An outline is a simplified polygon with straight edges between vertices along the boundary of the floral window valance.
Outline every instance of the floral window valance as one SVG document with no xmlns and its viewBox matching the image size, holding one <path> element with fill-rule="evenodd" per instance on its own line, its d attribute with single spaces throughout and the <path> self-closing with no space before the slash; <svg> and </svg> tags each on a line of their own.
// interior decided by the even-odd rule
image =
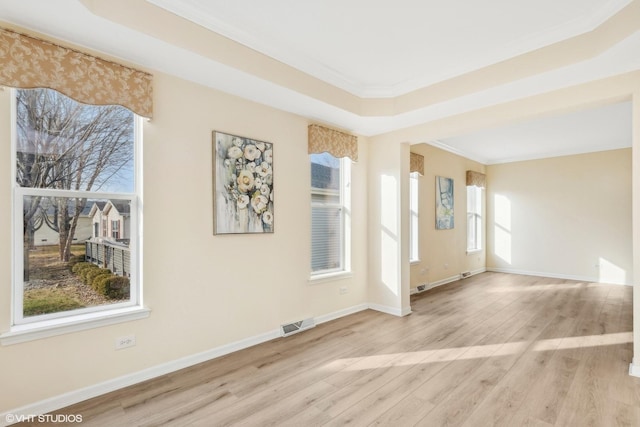
<svg viewBox="0 0 640 427">
<path fill-rule="evenodd" d="M 309 154 L 320 153 L 327 152 L 336 158 L 349 157 L 352 161 L 356 162 L 358 158 L 357 141 L 357 137 L 346 133 L 324 127 L 316 124 L 311 124 L 308 129 L 308 150 Z"/>
<path fill-rule="evenodd" d="M 144 117 L 152 118 L 152 78 L 150 74 L 45 41 L 8 30 L 0 27 L 0 85 L 18 88 L 45 88 L 54 89 L 80 102 L 95 105 L 121 105 Z"/>
<path fill-rule="evenodd" d="M 485 174 L 484 174 L 470 170 L 466 172 L 466 186 L 476 186 L 482 188 L 486 188 L 486 178 Z"/>
<path fill-rule="evenodd" d="M 424 156 L 421 155 L 416 153 L 410 153 L 410 171 L 411 173 L 416 172 L 423 176 L 424 174 Z"/>
</svg>

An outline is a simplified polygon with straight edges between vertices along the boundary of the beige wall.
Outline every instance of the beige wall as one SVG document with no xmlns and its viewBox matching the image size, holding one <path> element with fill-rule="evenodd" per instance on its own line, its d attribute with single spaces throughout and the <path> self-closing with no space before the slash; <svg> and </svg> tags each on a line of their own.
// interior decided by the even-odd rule
<svg viewBox="0 0 640 427">
<path fill-rule="evenodd" d="M 352 167 L 353 273 L 349 278 L 316 284 L 309 284 L 310 234 L 310 169 L 307 152 L 307 119 L 272 109 L 156 72 L 154 79 L 154 118 L 144 126 L 144 302 L 153 311 L 147 319 L 0 347 L 1 382 L 0 413 L 15 408 L 275 330 L 283 323 L 327 314 L 363 304 L 367 301 L 367 145 L 365 137 L 359 139 L 359 162 Z M 275 233 L 267 235 L 236 235 L 214 236 L 212 230 L 212 133 L 214 129 L 268 141 L 274 143 L 275 211 Z M 11 265 L 11 219 L 9 117 L 10 91 L 0 91 L 0 178 L 4 183 L 0 188 L 0 222 L 0 328 L 2 332 L 9 330 Z M 115 337 L 136 334 L 137 346 L 124 350 L 114 351 Z M 348 294 L 339 293 L 342 286 L 348 287 Z"/>
<path fill-rule="evenodd" d="M 487 166 L 488 188 L 488 213 L 487 217 L 488 241 L 487 268 L 498 270 L 573 278 L 583 280 L 629 284 L 633 281 L 631 187 L 631 148 L 604 152 Z"/>
<path fill-rule="evenodd" d="M 485 265 L 485 250 L 467 255 L 466 202 L 466 170 L 472 170 L 484 173 L 486 166 L 427 144 L 417 144 L 411 146 L 411 152 L 423 155 L 425 159 L 424 176 L 419 176 L 419 262 L 411 264 L 410 275 L 411 288 L 415 289 L 419 285 L 431 285 L 454 279 L 458 275 L 466 271 L 472 272 L 484 269 Z M 454 179 L 454 228 L 450 230 L 435 230 L 435 180 L 437 175 Z"/>
</svg>

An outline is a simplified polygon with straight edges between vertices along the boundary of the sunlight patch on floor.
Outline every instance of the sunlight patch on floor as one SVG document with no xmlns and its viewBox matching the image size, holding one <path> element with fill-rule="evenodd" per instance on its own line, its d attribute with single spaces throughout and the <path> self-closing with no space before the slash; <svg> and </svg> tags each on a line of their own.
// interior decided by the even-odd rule
<svg viewBox="0 0 640 427">
<path fill-rule="evenodd" d="M 362 357 L 339 359 L 323 366 L 322 370 L 337 371 L 352 371 L 376 369 L 432 363 L 506 356 L 532 351 L 538 352 L 624 344 L 633 342 L 633 332 L 621 332 L 608 334 L 557 338 L 538 340 L 533 342 L 524 341 L 463 347 L 457 347 L 400 353 L 393 353 Z"/>
<path fill-rule="evenodd" d="M 522 292 L 547 291 L 562 290 L 567 290 L 588 287 L 594 287 L 599 285 L 597 283 L 585 282 L 578 282 L 574 283 L 563 283 L 541 284 L 525 286 L 511 286 L 493 287 L 487 290 L 488 293 L 499 293 Z"/>
<path fill-rule="evenodd" d="M 633 342 L 633 332 L 623 332 L 621 333 L 615 333 L 599 335 L 568 337 L 536 341 L 533 347 L 533 351 L 543 351 L 581 348 L 623 344 Z"/>
</svg>

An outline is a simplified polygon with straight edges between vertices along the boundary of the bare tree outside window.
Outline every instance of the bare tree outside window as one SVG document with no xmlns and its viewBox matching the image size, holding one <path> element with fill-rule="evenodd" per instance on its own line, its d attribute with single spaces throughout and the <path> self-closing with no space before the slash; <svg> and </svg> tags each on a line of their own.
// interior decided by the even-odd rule
<svg viewBox="0 0 640 427">
<path fill-rule="evenodd" d="M 124 107 L 111 105 L 99 106 L 81 104 L 53 90 L 47 89 L 21 89 L 16 91 L 16 182 L 19 187 L 26 189 L 62 190 L 67 192 L 60 197 L 51 194 L 43 195 L 27 190 L 23 199 L 23 259 L 24 283 L 28 282 L 34 270 L 30 265 L 30 253 L 38 247 L 57 246 L 56 257 L 60 263 L 68 263 L 72 257 L 72 248 L 85 256 L 83 241 L 94 236 L 91 223 L 87 233 L 78 231 L 84 227 L 79 222 L 97 202 L 101 194 L 134 194 L 134 114 Z M 75 197 L 69 197 L 69 191 L 82 193 Z M 87 197 L 87 192 L 96 193 L 96 198 Z M 109 200 L 102 200 L 100 207 L 104 206 Z M 56 238 L 44 238 L 52 235 Z"/>
</svg>

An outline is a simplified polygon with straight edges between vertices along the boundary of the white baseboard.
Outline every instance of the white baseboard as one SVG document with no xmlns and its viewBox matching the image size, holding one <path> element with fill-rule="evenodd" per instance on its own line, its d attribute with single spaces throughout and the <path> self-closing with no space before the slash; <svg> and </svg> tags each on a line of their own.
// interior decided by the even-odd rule
<svg viewBox="0 0 640 427">
<path fill-rule="evenodd" d="M 408 315 L 412 313 L 412 310 L 410 306 L 408 307 L 403 307 L 401 311 L 401 317 L 407 316 Z"/>
<path fill-rule="evenodd" d="M 365 310 L 369 308 L 369 304 L 359 304 L 361 305 L 354 306 L 327 314 L 316 317 L 315 320 L 316 324 L 319 324 L 327 322 L 346 316 Z"/>
<path fill-rule="evenodd" d="M 440 286 L 460 280 L 461 280 L 461 274 L 453 276 L 443 279 L 430 283 L 425 284 L 425 289 L 418 291 L 417 287 L 412 289 L 410 293 L 411 295 L 424 292 L 434 288 Z M 481 272 L 487 271 L 483 269 L 481 270 L 483 271 L 477 270 L 477 273 L 472 272 L 471 275 L 478 274 Z"/>
<path fill-rule="evenodd" d="M 635 364 L 633 361 L 629 366 L 629 375 L 632 376 L 636 377 L 640 377 L 640 366 Z M 635 362 L 635 357 L 634 360 Z"/>
<path fill-rule="evenodd" d="M 401 309 L 394 307 L 386 306 L 378 304 L 372 303 L 368 303 L 368 307 L 373 310 L 392 315 L 399 317 L 403 317 L 411 313 L 411 308 L 401 308 Z"/>
<path fill-rule="evenodd" d="M 11 417 L 15 417 L 44 414 L 56 410 L 126 387 L 167 374 L 204 362 L 281 337 L 280 328 L 228 344 L 139 371 L 66 393 L 5 412 L 0 413 L 0 426 L 5 426 L 10 423 L 6 421 Z M 317 324 L 323 323 L 361 311 L 371 308 L 381 311 L 388 312 L 374 307 L 370 304 L 365 303 L 324 315 L 319 316 L 314 319 Z M 405 310 L 393 309 L 389 307 L 388 313 L 399 316 L 406 315 Z"/>
<path fill-rule="evenodd" d="M 469 273 L 471 273 L 469 277 L 472 276 L 483 273 L 487 271 L 486 267 L 482 267 L 482 268 L 470 271 L 472 272 Z"/>
<path fill-rule="evenodd" d="M 431 289 L 440 286 L 457 281 L 461 279 L 461 275 L 457 273 L 457 275 L 446 278 L 430 283 L 427 287 L 427 289 Z"/>
</svg>

